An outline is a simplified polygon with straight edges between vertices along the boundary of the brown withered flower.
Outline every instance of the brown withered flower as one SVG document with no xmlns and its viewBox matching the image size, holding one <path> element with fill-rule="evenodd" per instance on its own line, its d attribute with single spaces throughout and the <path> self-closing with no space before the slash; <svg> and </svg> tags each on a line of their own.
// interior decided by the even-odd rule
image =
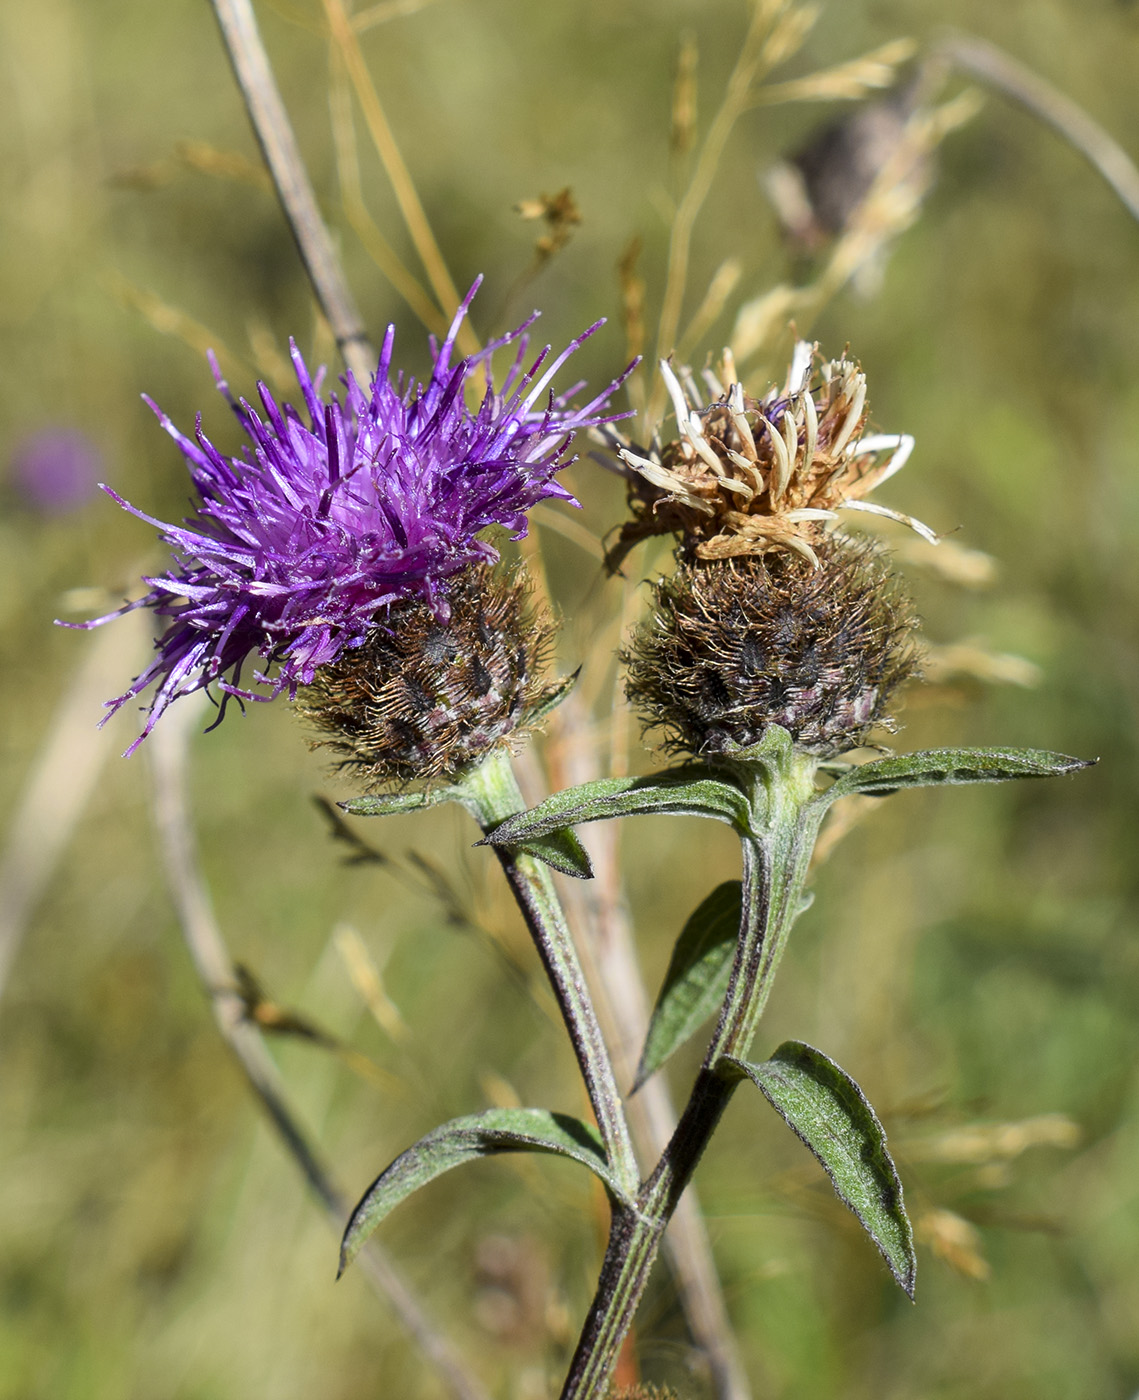
<svg viewBox="0 0 1139 1400">
<path fill-rule="evenodd" d="M 691 371 L 660 362 L 678 425 L 678 437 L 645 451 L 611 431 L 608 438 L 628 470 L 631 519 L 622 527 L 606 558 L 609 569 L 616 570 L 633 545 L 648 536 L 673 533 L 679 537 L 681 557 L 709 561 L 789 549 L 817 568 L 819 545 L 843 511 L 862 511 L 901 521 L 934 544 L 938 537 L 921 522 L 863 498 L 903 467 L 914 445 L 910 435 L 864 434 L 868 416 L 865 376 L 856 362 L 846 358 L 828 361 L 814 371 L 816 346 L 799 342 L 785 386 L 758 400 L 748 395 L 736 379 L 730 353 L 725 352 L 722 382 L 707 371 L 704 384 L 714 398 L 704 402 Z"/>
<path fill-rule="evenodd" d="M 624 651 L 627 693 L 647 729 L 659 733 L 667 751 L 727 756 L 760 743 L 767 726 L 780 725 L 800 752 L 826 758 L 862 746 L 876 727 L 891 727 L 889 704 L 899 685 L 917 672 L 916 617 L 881 547 L 836 530 L 841 511 L 864 511 L 902 521 L 934 544 L 937 537 L 924 524 L 863 498 L 903 466 L 914 445 L 910 436 L 867 434 L 866 379 L 856 363 L 845 357 L 814 368 L 815 346 L 799 343 L 786 384 L 758 401 L 743 392 L 728 355 L 723 387 L 710 373 L 705 382 L 718 393 L 707 407 L 694 407 L 699 389 L 690 373 L 661 364 L 679 427 L 677 438 L 647 454 L 616 443 L 629 472 L 632 519 L 622 528 L 608 559 L 612 569 L 637 541 L 651 534 L 677 534 L 676 569 L 653 584 L 650 612 Z"/>
</svg>

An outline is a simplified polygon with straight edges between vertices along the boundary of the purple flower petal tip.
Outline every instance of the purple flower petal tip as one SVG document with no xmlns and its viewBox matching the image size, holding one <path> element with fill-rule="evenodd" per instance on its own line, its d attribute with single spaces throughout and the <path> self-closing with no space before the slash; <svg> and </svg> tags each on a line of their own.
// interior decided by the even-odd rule
<svg viewBox="0 0 1139 1400">
<path fill-rule="evenodd" d="M 528 323 L 453 366 L 451 360 L 458 330 L 478 286 L 475 282 L 441 346 L 432 345 L 434 365 L 425 385 L 390 374 L 394 328 L 388 328 L 375 377 L 366 389 L 347 374 L 342 395 L 324 399 L 294 344 L 291 349 L 304 412 L 276 402 L 262 384 L 257 405 L 233 400 L 219 374 L 218 387 L 231 403 L 249 440 L 242 458 L 223 457 L 198 427 L 188 438 L 152 403 L 186 460 L 197 495 L 194 515 L 178 526 L 155 521 L 176 560 L 137 604 L 170 621 L 150 665 L 109 708 L 112 712 L 155 685 L 140 743 L 172 700 L 215 683 L 225 699 L 268 699 L 310 681 L 315 669 L 363 641 L 379 612 L 402 599 L 421 596 L 446 615 L 446 580 L 475 561 L 498 558 L 481 533 L 496 525 L 524 535 L 526 513 L 544 498 L 574 499 L 553 477 L 573 460 L 568 445 L 577 432 L 626 415 L 604 412 L 629 370 L 581 409 L 552 394 L 550 380 L 594 326 L 546 366 L 547 349 L 527 368 Z M 489 379 L 490 356 L 513 343 L 515 358 L 497 391 Z M 467 384 L 476 379 L 483 396 L 475 410 L 468 406 Z M 243 685 L 242 674 L 253 656 L 252 681 Z M 141 511 L 109 492 L 125 508 L 147 520 Z"/>
</svg>

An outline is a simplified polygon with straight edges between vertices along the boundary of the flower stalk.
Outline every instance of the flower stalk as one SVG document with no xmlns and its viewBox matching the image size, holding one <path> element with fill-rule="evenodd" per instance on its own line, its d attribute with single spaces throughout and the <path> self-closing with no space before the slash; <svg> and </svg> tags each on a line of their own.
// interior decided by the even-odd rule
<svg viewBox="0 0 1139 1400">
<path fill-rule="evenodd" d="M 632 1197 L 638 1188 L 639 1171 L 610 1056 L 604 1040 L 581 965 L 547 866 L 518 849 L 495 845 L 495 852 L 532 938 L 566 1025 L 612 1170 Z M 465 774 L 454 790 L 457 799 L 467 808 L 485 834 L 526 808 L 506 751 L 500 749 Z"/>
<path fill-rule="evenodd" d="M 725 1073 L 726 1057 L 744 1056 L 753 1038 L 791 928 L 802 905 L 803 889 L 822 813 L 821 805 L 812 801 L 817 759 L 790 750 L 760 762 L 740 761 L 732 765 L 748 792 L 754 817 L 754 830 L 741 836 L 743 863 L 741 926 L 733 968 L 719 1020 L 673 1138 L 631 1207 L 616 1207 L 598 1287 L 562 1392 L 562 1400 L 599 1400 L 605 1396 L 621 1345 L 632 1323 L 667 1226 L 740 1079 L 733 1073 Z"/>
</svg>

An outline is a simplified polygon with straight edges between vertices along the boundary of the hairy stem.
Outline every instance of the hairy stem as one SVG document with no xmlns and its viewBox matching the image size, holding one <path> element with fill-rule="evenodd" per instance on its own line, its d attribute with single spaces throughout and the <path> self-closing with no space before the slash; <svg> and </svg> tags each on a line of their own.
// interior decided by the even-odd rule
<svg viewBox="0 0 1139 1400">
<path fill-rule="evenodd" d="M 260 35 L 250 0 L 211 0 L 246 108 L 308 275 L 346 365 L 365 386 L 375 368 L 376 356 L 324 223 Z"/>
<path fill-rule="evenodd" d="M 650 1003 L 642 975 L 621 880 L 619 859 L 621 822 L 607 822 L 590 826 L 588 846 L 596 877 L 591 881 L 570 881 L 564 895 L 566 910 L 577 933 L 584 970 L 595 990 L 594 1005 L 613 1060 L 619 1085 L 633 1084 L 649 1021 Z M 707 1229 L 696 1192 L 690 1188 L 681 1199 L 662 1242 L 681 1307 L 693 1341 L 706 1360 L 717 1400 L 750 1400 L 751 1393 L 721 1289 Z M 559 741 L 547 751 L 555 788 L 578 786 L 602 776 L 586 707 L 576 689 L 560 707 Z M 641 1161 L 652 1162 L 660 1158 L 676 1129 L 678 1119 L 665 1075 L 652 1076 L 627 1102 L 626 1111 L 634 1143 Z M 610 771 L 618 775 L 628 769 L 622 739 L 614 734 Z M 628 718 L 622 693 L 614 696 L 615 714 Z"/>
<path fill-rule="evenodd" d="M 631 1197 L 639 1185 L 639 1172 L 610 1056 L 596 1015 L 584 974 L 548 868 L 529 856 L 506 847 L 494 848 L 543 964 L 572 1043 L 611 1166 Z M 464 802 L 485 833 L 526 807 L 507 755 L 495 754 L 465 777 L 462 786 Z"/>
<path fill-rule="evenodd" d="M 0 997 L 1 1001 L 25 933 L 98 784 L 100 773 L 111 749 L 106 736 L 93 729 L 90 717 L 126 671 L 139 670 L 151 637 L 140 612 L 122 618 L 120 627 L 102 629 L 86 646 L 86 653 L 59 699 L 37 754 L 12 805 L 10 821 L 0 854 Z"/>
<path fill-rule="evenodd" d="M 632 1208 L 616 1209 L 597 1291 L 562 1391 L 562 1400 L 600 1400 L 606 1393 L 623 1338 L 632 1323 L 668 1223 L 734 1091 L 734 1083 L 717 1073 L 724 1055 L 745 1055 L 767 1000 L 786 939 L 798 911 L 821 811 L 807 803 L 813 764 L 782 775 L 767 774 L 757 782 L 752 804 L 767 809 L 764 834 L 743 836 L 743 901 L 739 941 L 729 986 L 714 1035 L 674 1135 Z"/>
</svg>

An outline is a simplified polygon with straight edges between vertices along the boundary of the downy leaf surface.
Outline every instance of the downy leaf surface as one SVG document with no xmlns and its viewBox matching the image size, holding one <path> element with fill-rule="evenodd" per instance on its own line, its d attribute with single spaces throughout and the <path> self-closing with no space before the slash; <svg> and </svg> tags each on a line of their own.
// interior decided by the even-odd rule
<svg viewBox="0 0 1139 1400">
<path fill-rule="evenodd" d="M 696 766 L 648 777 L 603 779 L 559 792 L 537 806 L 507 819 L 485 837 L 487 844 L 520 845 L 553 832 L 587 822 L 625 816 L 654 814 L 708 816 L 747 831 L 751 810 L 744 792 L 712 770 Z"/>
<path fill-rule="evenodd" d="M 581 879 L 592 879 L 593 867 L 588 854 L 572 829 L 564 829 L 527 840 L 518 848 L 523 852 L 543 862 L 562 874 Z"/>
<path fill-rule="evenodd" d="M 496 1109 L 456 1119 L 429 1133 L 401 1155 L 373 1182 L 351 1214 L 341 1245 L 340 1273 L 349 1265 L 372 1232 L 392 1209 L 415 1191 L 456 1166 L 472 1160 L 504 1152 L 526 1151 L 549 1153 L 569 1158 L 591 1169 L 618 1201 L 625 1198 L 611 1170 L 599 1138 L 592 1128 L 569 1116 L 538 1109 Z"/>
<path fill-rule="evenodd" d="M 336 803 L 338 807 L 349 815 L 358 816 L 378 816 L 402 814 L 430 807 L 455 798 L 453 791 L 449 786 L 425 790 L 368 794 Z"/>
<path fill-rule="evenodd" d="M 916 1267 L 912 1230 L 904 1208 L 901 1184 L 878 1118 L 856 1082 L 823 1053 L 801 1042 L 787 1041 L 765 1062 L 757 1065 L 725 1055 L 716 1070 L 727 1078 L 749 1078 L 822 1165 L 841 1200 L 852 1210 L 884 1258 L 898 1284 L 913 1299 Z"/>
<path fill-rule="evenodd" d="M 1007 781 L 1026 778 L 1040 778 L 1070 774 L 1092 765 L 1097 760 L 1085 760 L 1043 750 L 998 748 L 942 749 L 891 756 L 861 764 L 845 772 L 821 797 L 827 802 L 858 793 L 875 796 L 885 796 L 905 788 L 938 785 L 958 785 Z"/>
<path fill-rule="evenodd" d="M 740 927 L 742 892 L 741 882 L 733 879 L 716 887 L 689 917 L 675 945 L 650 1022 L 633 1090 L 637 1089 L 718 1010 L 726 992 Z"/>
</svg>

